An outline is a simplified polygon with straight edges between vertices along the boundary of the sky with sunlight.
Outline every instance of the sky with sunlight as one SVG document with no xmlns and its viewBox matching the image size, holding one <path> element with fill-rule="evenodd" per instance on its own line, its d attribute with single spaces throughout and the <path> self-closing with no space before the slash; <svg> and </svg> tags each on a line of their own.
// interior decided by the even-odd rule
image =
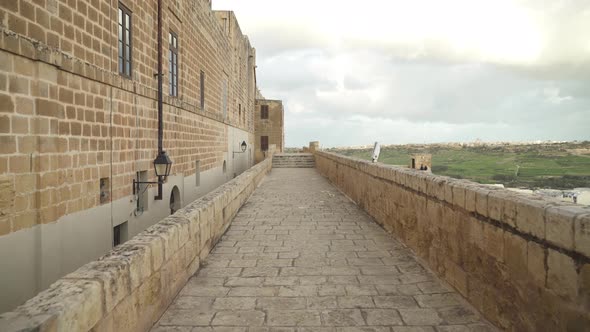
<svg viewBox="0 0 590 332">
<path fill-rule="evenodd" d="M 285 107 L 285 134 L 287 147 L 301 146 L 318 139 L 324 147 L 372 144 L 376 141 L 387 144 L 471 141 L 590 140 L 590 0 L 368 0 L 360 1 L 338 0 L 212 0 L 215 10 L 234 10 L 243 31 L 257 50 L 257 83 L 266 98 L 283 100 Z"/>
</svg>

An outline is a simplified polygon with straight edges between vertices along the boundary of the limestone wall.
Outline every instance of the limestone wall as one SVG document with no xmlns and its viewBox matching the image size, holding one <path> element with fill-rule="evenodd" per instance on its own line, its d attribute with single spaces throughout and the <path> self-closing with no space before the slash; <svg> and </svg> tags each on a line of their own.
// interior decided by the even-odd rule
<svg viewBox="0 0 590 332">
<path fill-rule="evenodd" d="M 200 264 L 223 234 L 238 210 L 245 202 L 271 167 L 271 159 L 266 159 L 234 179 L 142 232 L 131 240 L 117 247 L 98 260 L 87 264 L 56 282 L 52 286 L 13 311 L 0 315 L 0 331 L 87 331 L 93 328 L 97 331 L 147 331 L 160 316 L 187 281 L 198 269 Z"/>
<path fill-rule="evenodd" d="M 241 31 L 233 12 L 212 12 L 210 0 L 162 0 L 164 103 L 163 146 L 173 161 L 171 175 L 163 186 L 163 200 L 155 200 L 153 188 L 133 192 L 133 180 L 156 181 L 153 165 L 158 150 L 157 81 L 157 0 L 48 0 L 34 1 L 0 0 L 0 267 L 0 312 L 11 310 L 44 289 L 59 278 L 110 250 L 114 242 L 114 227 L 127 227 L 123 241 L 152 225 L 170 213 L 170 195 L 176 186 L 183 204 L 191 202 L 250 167 L 254 161 L 254 111 L 256 54 L 248 39 Z M 131 75 L 120 75 L 118 65 L 118 11 L 121 4 L 131 12 Z M 178 95 L 170 96 L 169 31 L 178 36 Z M 235 154 L 243 140 L 252 148 L 245 153 Z"/>
<path fill-rule="evenodd" d="M 259 161 L 265 158 L 265 154 L 261 147 L 261 136 L 267 136 L 269 146 L 272 144 L 276 145 L 276 152 L 281 154 L 284 150 L 284 108 L 281 100 L 260 99 L 256 100 L 254 115 L 255 131 L 255 160 Z M 268 106 L 268 119 L 262 119 L 261 112 L 262 105 Z"/>
<path fill-rule="evenodd" d="M 318 170 L 367 212 L 388 231 L 394 234 L 411 248 L 438 274 L 453 286 L 488 319 L 501 328 L 514 331 L 585 331 L 590 325 L 590 208 L 570 205 L 533 196 L 525 196 L 463 180 L 459 180 L 418 171 L 364 161 L 318 150 L 316 154 L 316 166 Z"/>
</svg>

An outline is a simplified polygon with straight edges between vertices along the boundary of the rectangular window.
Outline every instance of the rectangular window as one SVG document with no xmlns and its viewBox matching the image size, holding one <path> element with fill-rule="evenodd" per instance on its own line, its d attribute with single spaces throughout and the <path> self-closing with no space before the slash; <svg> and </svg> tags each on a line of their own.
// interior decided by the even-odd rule
<svg viewBox="0 0 590 332">
<path fill-rule="evenodd" d="M 269 112 L 268 105 L 261 105 L 261 119 L 268 119 L 269 117 Z"/>
<path fill-rule="evenodd" d="M 169 35 L 169 90 L 170 96 L 174 96 L 174 97 L 178 96 L 178 40 L 177 36 L 174 32 L 170 32 Z"/>
<path fill-rule="evenodd" d="M 268 144 L 269 144 L 268 140 L 268 136 L 261 136 L 261 150 L 264 151 L 268 151 Z"/>
<path fill-rule="evenodd" d="M 122 76 L 131 77 L 132 59 L 131 54 L 132 50 L 131 19 L 131 11 L 123 5 L 119 3 L 118 14 L 118 64 L 119 72 Z"/>
<path fill-rule="evenodd" d="M 204 111 L 205 107 L 205 73 L 202 71 L 200 71 L 200 102 L 201 110 Z"/>
<path fill-rule="evenodd" d="M 128 222 L 126 221 L 118 225 L 113 228 L 113 246 L 117 246 L 127 241 L 128 235 Z"/>
</svg>

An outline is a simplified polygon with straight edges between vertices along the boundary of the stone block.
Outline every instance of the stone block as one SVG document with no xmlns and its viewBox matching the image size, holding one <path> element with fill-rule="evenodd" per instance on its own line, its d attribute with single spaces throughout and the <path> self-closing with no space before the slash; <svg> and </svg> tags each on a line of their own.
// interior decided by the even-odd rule
<svg viewBox="0 0 590 332">
<path fill-rule="evenodd" d="M 534 242 L 530 241 L 527 244 L 527 267 L 530 277 L 534 283 L 538 288 L 544 288 L 547 270 L 545 262 L 546 254 L 546 249 L 540 245 Z"/>
<path fill-rule="evenodd" d="M 483 230 L 484 250 L 487 254 L 495 258 L 497 261 L 502 262 L 504 261 L 504 249 L 503 230 L 493 225 L 487 223 L 483 223 Z"/>
<path fill-rule="evenodd" d="M 152 262 L 151 247 L 148 245 L 134 239 L 131 240 L 115 248 L 99 260 L 104 261 L 126 262 L 129 266 L 130 286 L 131 292 L 137 288 L 147 280 L 153 274 Z"/>
<path fill-rule="evenodd" d="M 183 214 L 181 210 L 173 215 L 167 217 L 159 222 L 160 224 L 165 225 L 169 225 L 178 228 L 178 248 L 182 247 L 189 239 L 190 235 L 190 222 Z"/>
<path fill-rule="evenodd" d="M 415 190 L 421 193 L 426 194 L 427 183 L 429 179 L 428 178 L 428 174 L 426 173 L 418 173 L 416 177 L 415 178 Z"/>
<path fill-rule="evenodd" d="M 511 194 L 507 192 L 504 192 L 503 206 L 502 213 L 502 217 L 501 221 L 510 226 L 516 229 L 517 209 L 517 203 L 516 196 Z"/>
<path fill-rule="evenodd" d="M 9 95 L 4 94 L 0 94 L 0 113 L 13 113 L 15 109 L 15 106 L 11 96 Z"/>
<path fill-rule="evenodd" d="M 103 309 L 103 300 L 100 282 L 93 280 L 59 280 L 47 289 L 28 301 L 13 312 L 0 315 L 0 330 L 5 331 L 87 331 L 91 329 L 97 324 L 104 314 Z"/>
<path fill-rule="evenodd" d="M 104 299 L 101 299 L 101 303 L 104 302 L 106 311 L 109 312 L 122 301 L 130 295 L 131 291 L 131 285 L 129 267 L 126 262 L 113 260 L 108 260 L 104 261 L 94 261 L 87 264 L 62 278 L 61 280 L 72 281 L 76 281 L 94 279 L 101 282 Z"/>
<path fill-rule="evenodd" d="M 15 99 L 16 104 L 15 105 L 15 109 L 17 113 L 30 116 L 34 115 L 34 100 L 27 97 L 16 96 Z"/>
<path fill-rule="evenodd" d="M 116 308 L 112 311 L 113 315 L 113 321 L 112 323 L 113 331 L 135 331 L 138 325 L 138 321 L 140 314 L 139 309 L 134 297 L 130 296 L 126 296 L 122 302 L 118 304 Z"/>
<path fill-rule="evenodd" d="M 476 190 L 477 186 L 471 185 L 466 187 L 465 192 L 465 209 L 469 212 L 476 212 L 476 194 L 477 194 Z"/>
<path fill-rule="evenodd" d="M 173 255 L 178 251 L 179 247 L 179 227 L 172 225 L 163 225 L 158 223 L 152 226 L 145 230 L 142 234 L 150 236 L 156 236 L 162 238 L 162 242 L 164 251 L 164 262 L 168 261 L 172 255 Z"/>
<path fill-rule="evenodd" d="M 15 193 L 14 178 L 13 176 L 2 176 L 0 179 L 0 215 L 8 215 L 12 214 L 12 210 L 14 205 L 14 197 Z"/>
<path fill-rule="evenodd" d="M 444 187 L 444 201 L 445 201 L 450 204 L 454 204 L 453 199 L 453 187 L 459 182 L 456 180 L 452 179 L 448 179 L 448 180 L 445 186 Z"/>
<path fill-rule="evenodd" d="M 430 177 L 431 181 L 427 181 L 427 187 L 428 195 L 429 195 L 439 200 L 444 201 L 445 199 L 445 187 L 449 185 L 444 177 L 437 176 L 435 177 Z"/>
<path fill-rule="evenodd" d="M 490 192 L 490 188 L 475 187 L 475 208 L 477 213 L 482 216 L 487 217 L 489 216 L 488 209 L 488 196 Z"/>
<path fill-rule="evenodd" d="M 527 267 L 527 241 L 518 235 L 506 231 L 504 234 L 504 260 L 510 274 L 510 278 L 518 282 L 526 284 L 528 282 Z"/>
<path fill-rule="evenodd" d="M 536 200 L 521 196 L 516 198 L 516 211 L 517 215 L 516 224 L 516 228 L 525 233 L 530 234 L 540 239 L 545 239 L 545 220 L 544 213 L 546 203 L 541 200 Z"/>
<path fill-rule="evenodd" d="M 503 190 L 497 190 L 495 191 L 491 191 L 488 196 L 488 217 L 494 220 L 503 222 L 503 217 L 504 203 L 507 198 L 508 193 Z"/>
<path fill-rule="evenodd" d="M 573 301 L 577 299 L 578 281 L 578 277 L 576 269 L 576 264 L 572 258 L 554 250 L 548 248 L 547 266 L 548 264 L 547 275 L 547 288 L 552 290 L 558 295 L 569 301 Z"/>
<path fill-rule="evenodd" d="M 52 117 L 60 119 L 65 119 L 65 114 L 64 107 L 55 101 L 44 99 L 35 99 L 35 108 L 38 115 Z"/>
<path fill-rule="evenodd" d="M 464 182 L 459 181 L 455 181 L 452 186 L 451 188 L 452 192 L 452 204 L 462 209 L 465 209 L 466 205 L 466 200 L 465 202 L 466 194 L 466 187 L 464 183 Z"/>
<path fill-rule="evenodd" d="M 575 219 L 578 214 L 583 214 L 583 210 L 581 208 L 574 206 L 567 206 L 558 206 L 548 207 L 545 211 L 546 235 L 546 240 L 551 243 L 565 249 L 572 250 L 574 246 L 574 231 Z"/>
<path fill-rule="evenodd" d="M 14 215 L 13 226 L 13 231 L 29 228 L 35 226 L 37 223 L 37 215 L 36 211 L 32 210 L 31 210 L 23 212 Z M 15 207 L 15 211 L 16 213 L 16 209 Z"/>
<path fill-rule="evenodd" d="M 586 257 L 590 257 L 590 214 L 585 214 L 576 216 L 574 223 L 574 247 L 576 251 L 586 256 Z"/>
<path fill-rule="evenodd" d="M 10 133 L 11 129 L 10 128 L 10 124 L 11 122 L 9 117 L 7 116 L 0 116 L 0 133 L 6 133 L 6 134 Z"/>
</svg>

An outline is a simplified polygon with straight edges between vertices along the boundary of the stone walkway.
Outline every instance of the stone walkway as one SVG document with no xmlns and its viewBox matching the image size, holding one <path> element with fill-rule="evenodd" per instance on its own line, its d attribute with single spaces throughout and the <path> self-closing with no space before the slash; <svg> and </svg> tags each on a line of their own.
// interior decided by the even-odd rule
<svg viewBox="0 0 590 332">
<path fill-rule="evenodd" d="M 495 331 L 451 289 L 441 283 L 429 270 L 418 263 L 412 253 L 375 223 L 362 211 L 313 169 L 273 169 L 235 218 L 232 225 L 198 272 L 187 284 L 154 328 L 152 332 L 175 331 L 246 331 L 250 332 L 275 331 L 413 331 Z"/>
</svg>

